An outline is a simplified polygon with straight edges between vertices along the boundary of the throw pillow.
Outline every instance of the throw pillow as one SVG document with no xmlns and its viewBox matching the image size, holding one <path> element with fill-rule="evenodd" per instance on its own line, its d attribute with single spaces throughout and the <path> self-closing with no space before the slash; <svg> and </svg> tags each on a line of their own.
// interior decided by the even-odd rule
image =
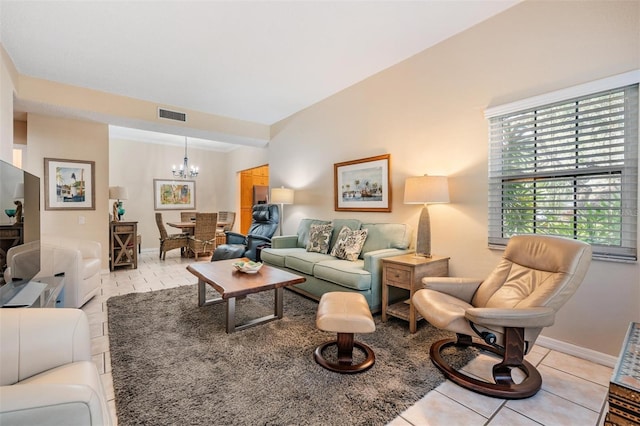
<svg viewBox="0 0 640 426">
<path fill-rule="evenodd" d="M 332 229 L 332 224 L 313 224 L 310 228 L 309 239 L 306 246 L 306 250 L 309 252 L 316 252 L 326 254 L 329 250 L 329 243 L 331 235 Z"/>
<path fill-rule="evenodd" d="M 352 261 L 356 261 L 357 260 L 368 235 L 368 229 L 358 230 L 350 230 L 347 226 L 343 226 L 339 234 L 335 244 L 331 252 L 331 255 L 341 259 Z"/>
</svg>

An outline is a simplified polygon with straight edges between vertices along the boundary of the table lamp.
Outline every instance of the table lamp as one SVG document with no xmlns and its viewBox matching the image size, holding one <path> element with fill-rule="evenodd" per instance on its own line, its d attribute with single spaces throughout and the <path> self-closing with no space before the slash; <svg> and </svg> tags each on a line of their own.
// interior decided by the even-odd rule
<svg viewBox="0 0 640 426">
<path fill-rule="evenodd" d="M 16 223 L 23 223 L 23 205 L 21 199 L 24 199 L 24 182 L 20 182 L 16 184 L 14 191 L 14 198 L 17 199 L 13 202 L 16 206 L 16 211 L 15 215 Z"/>
<path fill-rule="evenodd" d="M 125 213 L 125 209 L 123 208 L 123 204 L 121 200 L 128 200 L 128 192 L 126 187 L 118 186 L 114 186 L 109 188 L 109 199 L 117 200 L 113 205 L 113 221 L 117 222 L 122 220 L 122 217 Z"/>
<path fill-rule="evenodd" d="M 280 236 L 282 236 L 282 226 L 284 219 L 284 206 L 285 204 L 289 205 L 294 203 L 294 190 L 282 186 L 279 188 L 271 188 L 271 203 L 276 204 L 280 204 L 281 218 L 279 226 L 280 230 Z"/>
<path fill-rule="evenodd" d="M 428 204 L 437 203 L 448 203 L 449 199 L 448 180 L 446 176 L 426 176 L 410 177 L 406 179 L 405 184 L 404 204 L 423 204 L 424 206 L 421 212 L 418 227 L 416 246 L 416 255 L 429 258 L 431 257 L 431 244 L 430 219 L 428 209 Z"/>
</svg>

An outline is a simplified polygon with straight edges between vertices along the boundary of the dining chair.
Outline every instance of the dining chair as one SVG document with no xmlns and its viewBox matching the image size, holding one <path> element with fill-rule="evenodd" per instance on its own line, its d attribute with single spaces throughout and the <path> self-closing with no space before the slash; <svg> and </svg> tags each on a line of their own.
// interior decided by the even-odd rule
<svg viewBox="0 0 640 426">
<path fill-rule="evenodd" d="M 187 235 L 183 233 L 177 234 L 168 234 L 164 225 L 162 213 L 157 212 L 155 215 L 157 227 L 160 233 L 160 241 L 159 258 L 164 260 L 166 256 L 166 252 L 180 247 L 182 253 L 188 246 Z"/>
<path fill-rule="evenodd" d="M 218 213 L 196 213 L 196 221 L 193 235 L 189 236 L 188 241 L 188 248 L 193 254 L 196 260 L 201 253 L 207 255 L 213 253 L 215 246 L 217 219 Z"/>
<path fill-rule="evenodd" d="M 182 211 L 184 212 L 180 212 L 181 222 L 188 222 L 192 220 L 192 218 L 194 218 L 196 214 L 196 212 L 188 211 Z"/>
<path fill-rule="evenodd" d="M 216 232 L 216 246 L 219 244 L 224 244 L 226 241 L 226 236 L 225 232 L 232 230 L 235 222 L 236 214 L 235 212 L 227 211 L 219 211 L 218 214 Z"/>
</svg>

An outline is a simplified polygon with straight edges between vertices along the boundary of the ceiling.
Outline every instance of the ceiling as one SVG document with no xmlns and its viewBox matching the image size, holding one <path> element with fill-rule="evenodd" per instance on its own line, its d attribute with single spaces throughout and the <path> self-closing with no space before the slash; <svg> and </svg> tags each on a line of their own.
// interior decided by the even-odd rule
<svg viewBox="0 0 640 426">
<path fill-rule="evenodd" d="M 20 74 L 182 108 L 270 125 L 297 112 L 456 34 L 516 4 L 521 0 L 327 1 L 149 1 L 32 1 L 0 0 L 0 39 Z"/>
</svg>

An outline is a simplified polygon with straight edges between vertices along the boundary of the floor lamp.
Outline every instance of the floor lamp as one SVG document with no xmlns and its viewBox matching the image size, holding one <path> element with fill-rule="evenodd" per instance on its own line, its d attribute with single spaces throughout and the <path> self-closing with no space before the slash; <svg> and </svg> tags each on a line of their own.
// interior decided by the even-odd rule
<svg viewBox="0 0 640 426">
<path fill-rule="evenodd" d="M 418 227 L 416 246 L 416 255 L 429 258 L 431 257 L 431 243 L 430 220 L 428 209 L 428 204 L 437 203 L 448 203 L 449 199 L 448 180 L 446 176 L 426 176 L 410 177 L 406 179 L 405 184 L 404 204 L 423 204 L 424 206 L 421 212 Z"/>
<path fill-rule="evenodd" d="M 284 188 L 283 186 L 279 188 L 271 188 L 271 197 L 270 202 L 274 204 L 280 204 L 281 216 L 279 227 L 280 229 L 280 236 L 282 236 L 282 231 L 284 219 L 284 205 L 288 205 L 293 204 L 294 200 L 294 189 Z"/>
</svg>

